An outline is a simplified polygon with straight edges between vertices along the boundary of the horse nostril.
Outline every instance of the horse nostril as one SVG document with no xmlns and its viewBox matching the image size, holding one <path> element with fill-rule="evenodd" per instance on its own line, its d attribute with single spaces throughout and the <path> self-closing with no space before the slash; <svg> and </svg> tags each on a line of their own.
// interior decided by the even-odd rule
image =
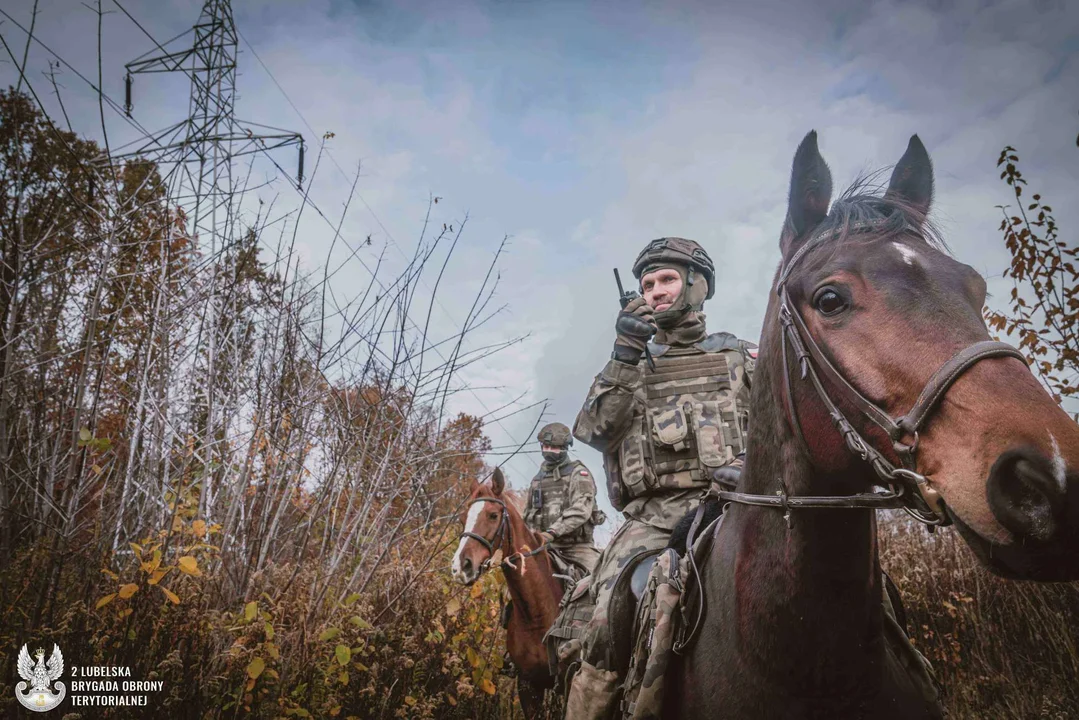
<svg viewBox="0 0 1079 720">
<path fill-rule="evenodd" d="M 997 461 L 991 471 L 987 488 L 989 504 L 999 522 L 1018 538 L 1030 538 L 1040 541 L 1049 541 L 1057 531 L 1058 523 L 1065 501 L 1064 490 L 1055 476 L 1050 461 L 1039 453 L 1031 450 L 1014 450 L 1003 454 Z"/>
<path fill-rule="evenodd" d="M 472 561 L 468 558 L 463 558 L 461 562 L 461 568 L 464 573 L 470 573 L 472 569 Z"/>
</svg>

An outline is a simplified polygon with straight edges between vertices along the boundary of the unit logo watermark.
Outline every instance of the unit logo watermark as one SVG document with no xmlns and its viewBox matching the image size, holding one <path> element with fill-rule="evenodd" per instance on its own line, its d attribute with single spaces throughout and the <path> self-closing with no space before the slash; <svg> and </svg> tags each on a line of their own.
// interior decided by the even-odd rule
<svg viewBox="0 0 1079 720">
<path fill-rule="evenodd" d="M 53 652 L 46 663 L 45 658 L 45 649 L 39 648 L 35 651 L 36 663 L 31 658 L 25 643 L 19 653 L 17 660 L 18 673 L 25 681 L 17 683 L 15 695 L 18 701 L 29 710 L 37 712 L 45 712 L 56 708 L 67 694 L 64 683 L 58 681 L 64 670 L 63 657 L 58 645 L 54 644 Z M 54 693 L 51 686 L 55 685 L 58 691 Z"/>
</svg>

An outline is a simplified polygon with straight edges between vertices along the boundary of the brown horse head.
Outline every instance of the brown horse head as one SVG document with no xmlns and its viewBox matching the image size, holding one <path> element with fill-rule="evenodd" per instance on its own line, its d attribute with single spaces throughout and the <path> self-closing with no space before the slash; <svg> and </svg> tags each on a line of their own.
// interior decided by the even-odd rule
<svg viewBox="0 0 1079 720">
<path fill-rule="evenodd" d="M 506 488 L 504 473 L 496 467 L 490 480 L 484 483 L 474 482 L 462 514 L 464 528 L 458 548 L 453 558 L 451 572 L 454 580 L 469 586 L 478 579 L 496 550 L 501 548 L 503 557 L 512 553 L 511 544 L 514 537 L 520 537 L 524 531 L 524 525 L 521 517 L 518 498 Z"/>
<path fill-rule="evenodd" d="M 933 193 L 933 172 L 929 156 L 917 136 L 912 137 L 883 194 L 871 192 L 863 180 L 831 203 L 832 177 L 818 150 L 816 132 L 810 132 L 798 148 L 793 164 L 787 221 L 781 239 L 782 267 L 792 266 L 785 283 L 788 297 L 817 346 L 852 387 L 894 419 L 911 412 L 936 371 L 965 348 L 990 338 L 982 315 L 987 283 L 973 268 L 954 259 L 927 220 Z M 1020 359 L 996 355 L 969 365 L 942 393 L 917 432 L 901 439 L 915 450 L 916 472 L 928 478 L 929 495 L 944 500 L 940 506 L 984 564 L 1001 575 L 1038 580 L 1079 579 L 1079 427 L 1049 396 Z M 813 389 L 795 377 L 794 404 L 814 466 L 841 474 L 855 462 Z M 897 440 L 883 433 L 856 404 L 844 402 L 839 388 L 825 380 L 825 387 L 857 430 L 883 455 L 899 466 Z"/>
</svg>

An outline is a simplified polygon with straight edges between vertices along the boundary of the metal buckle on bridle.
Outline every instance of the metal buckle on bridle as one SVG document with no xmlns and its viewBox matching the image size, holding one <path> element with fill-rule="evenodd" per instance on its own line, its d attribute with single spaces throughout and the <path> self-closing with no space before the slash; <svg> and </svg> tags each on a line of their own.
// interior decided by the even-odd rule
<svg viewBox="0 0 1079 720">
<path fill-rule="evenodd" d="M 914 505 L 905 505 L 903 509 L 913 518 L 926 525 L 931 529 L 937 526 L 942 526 L 952 523 L 946 513 L 944 501 L 937 490 L 931 486 L 927 477 L 915 471 L 902 468 L 892 468 L 892 475 L 901 481 L 905 480 L 909 483 L 913 483 L 916 493 L 910 493 Z"/>
</svg>

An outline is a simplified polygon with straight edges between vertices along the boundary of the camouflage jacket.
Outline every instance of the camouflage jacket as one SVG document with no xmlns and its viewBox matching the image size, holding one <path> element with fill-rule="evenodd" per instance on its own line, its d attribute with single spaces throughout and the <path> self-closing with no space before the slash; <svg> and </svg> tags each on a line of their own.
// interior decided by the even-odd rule
<svg viewBox="0 0 1079 720">
<path fill-rule="evenodd" d="M 524 514 L 525 523 L 534 530 L 547 532 L 554 536 L 554 545 L 593 544 L 593 527 L 605 520 L 595 503 L 596 488 L 593 476 L 579 460 L 567 459 L 558 464 L 544 462 L 531 482 Z"/>
<path fill-rule="evenodd" d="M 719 468 L 740 462 L 739 455 L 744 453 L 748 422 L 749 393 L 757 346 L 727 333 L 715 333 L 688 347 L 649 344 L 657 367 L 654 372 L 643 359 L 637 366 L 611 360 L 595 379 L 574 426 L 574 437 L 603 453 L 608 493 L 612 504 L 629 517 L 670 531 L 681 517 L 699 503 Z"/>
</svg>

